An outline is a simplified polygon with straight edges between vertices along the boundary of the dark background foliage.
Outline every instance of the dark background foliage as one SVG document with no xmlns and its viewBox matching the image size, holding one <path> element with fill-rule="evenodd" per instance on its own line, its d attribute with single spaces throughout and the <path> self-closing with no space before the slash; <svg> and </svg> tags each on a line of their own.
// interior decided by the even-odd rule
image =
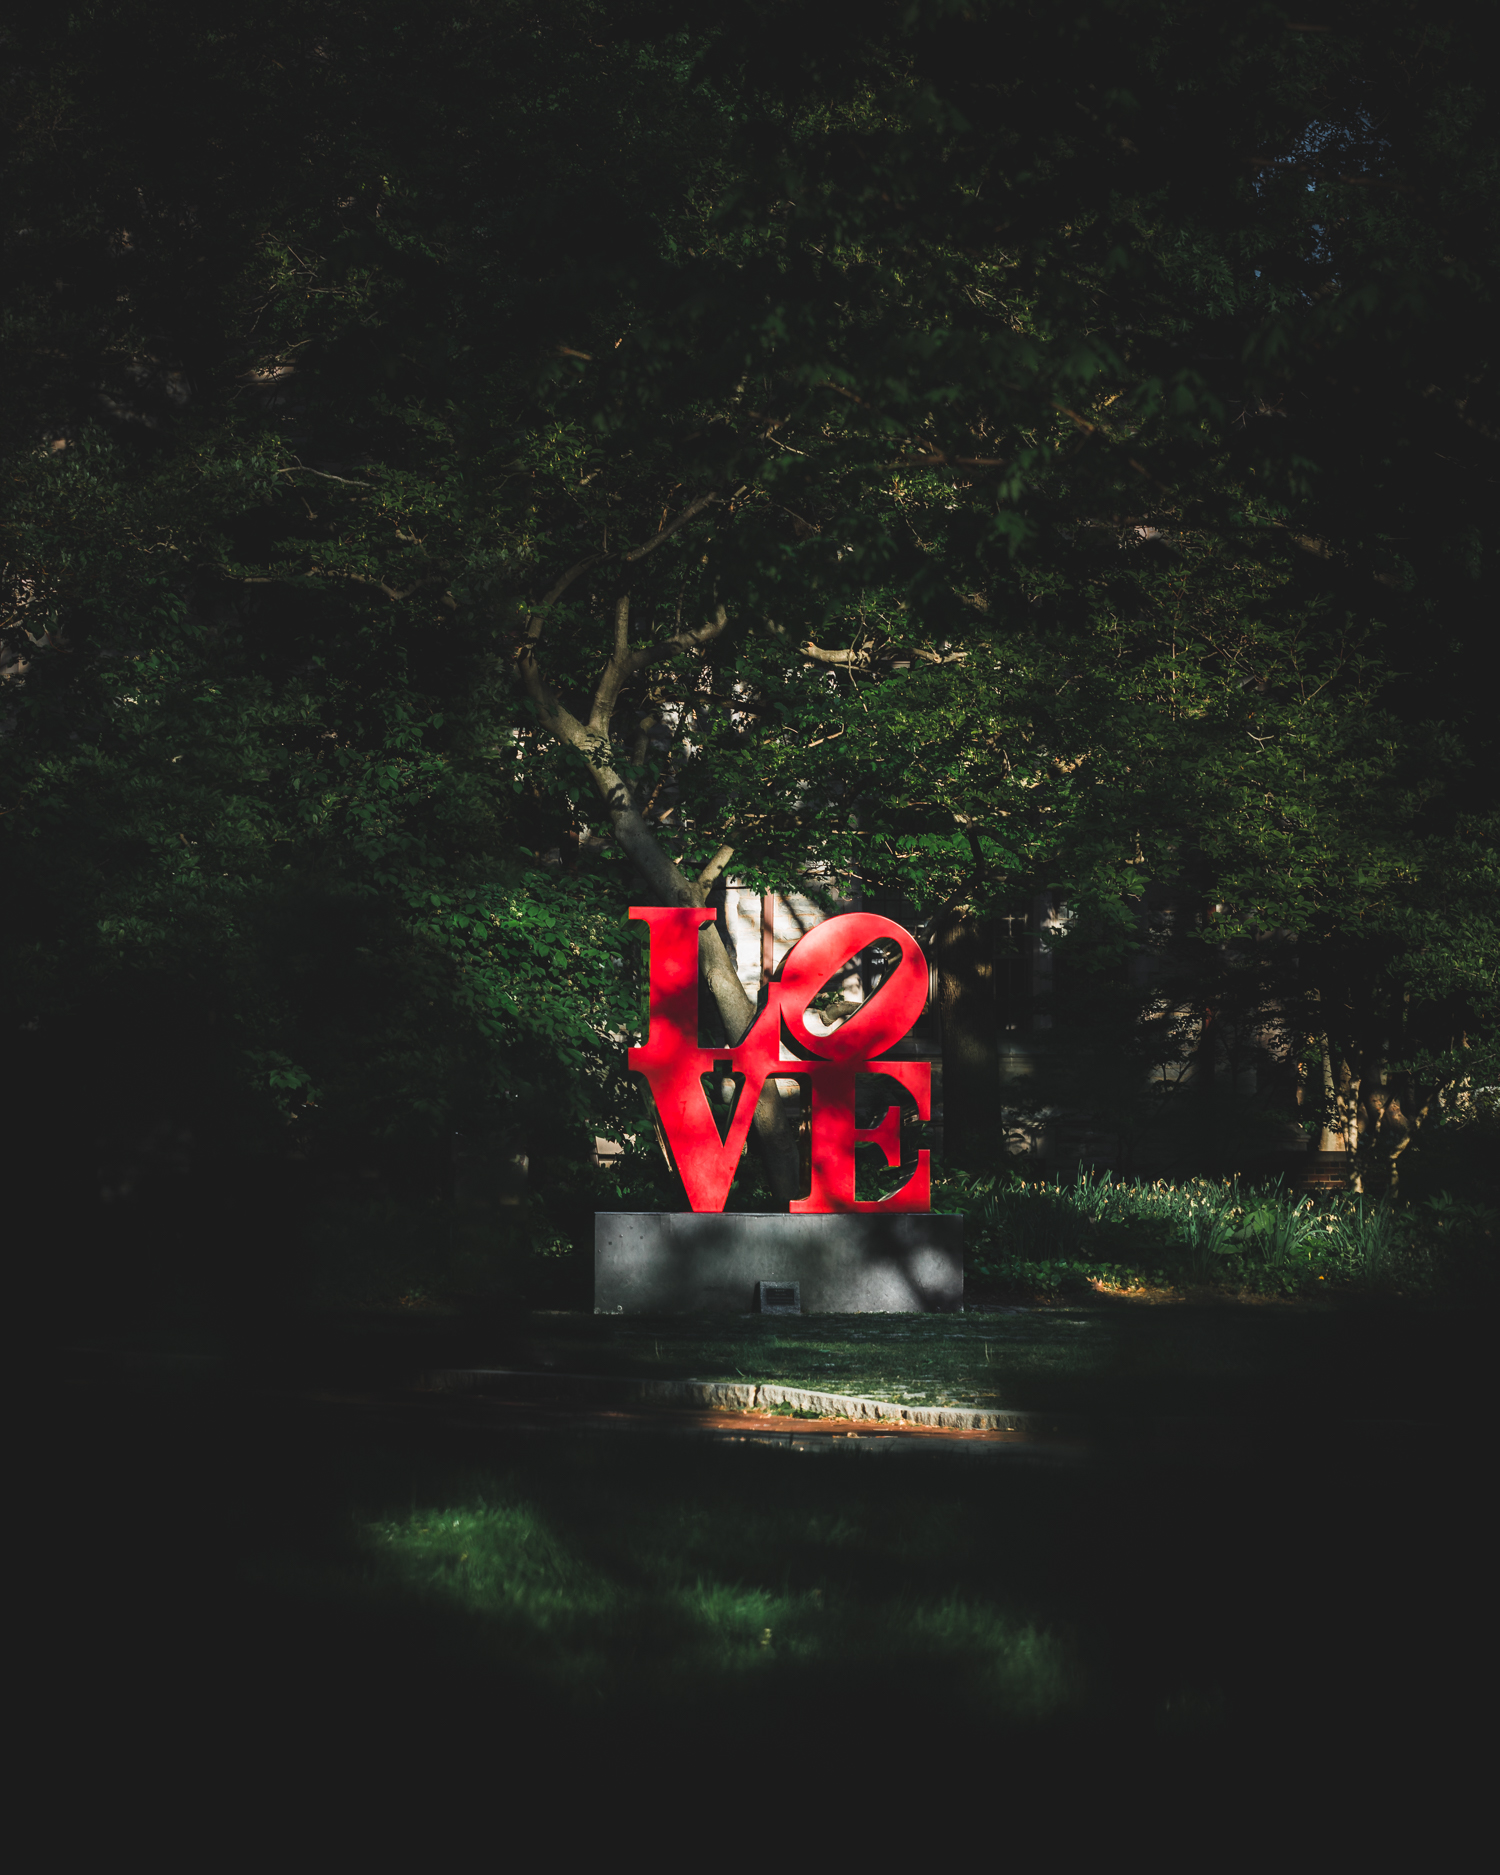
<svg viewBox="0 0 1500 1875">
<path fill-rule="evenodd" d="M 597 779 L 604 745 L 661 847 L 691 875 L 725 844 L 748 881 L 788 885 L 812 859 L 929 921 L 985 928 L 1046 896 L 1066 910 L 1051 1028 L 1031 1031 L 1028 1085 L 978 1087 L 965 1152 L 993 1154 L 1004 1103 L 1092 1105 L 1131 1137 L 1160 1124 L 1149 1073 L 1274 1008 L 1288 1051 L 1261 1107 L 1359 1141 L 1372 1169 L 1466 1115 L 1493 1067 L 1495 933 L 1493 709 L 1495 94 L 1476 19 L 1388 0 L 1307 21 L 1170 0 L 1089 6 L 457 5 L 436 18 L 392 5 L 280 0 L 235 15 L 125 1 L 17 11 L 6 31 L 6 640 L 4 981 L 20 1163 L 88 1277 L 241 1267 L 231 1240 L 275 1242 L 295 1283 L 313 1254 L 286 1219 L 316 1214 L 355 1264 L 380 1229 L 435 1234 L 476 1284 L 464 1219 L 506 1199 L 523 1259 L 566 1236 L 600 1194 L 591 1140 L 637 1130 L 621 1052 L 640 1020 L 640 947 L 622 912 L 644 889 Z M 619 690 L 595 747 L 552 737 L 512 675 L 528 615 L 549 683 L 586 716 L 623 596 L 648 662 Z M 1213 1163 L 1224 1129 L 1197 1104 L 1183 1122 Z M 723 627 L 689 651 L 667 642 L 723 608 Z M 661 1197 L 644 1145 L 633 1177 Z"/>
</svg>

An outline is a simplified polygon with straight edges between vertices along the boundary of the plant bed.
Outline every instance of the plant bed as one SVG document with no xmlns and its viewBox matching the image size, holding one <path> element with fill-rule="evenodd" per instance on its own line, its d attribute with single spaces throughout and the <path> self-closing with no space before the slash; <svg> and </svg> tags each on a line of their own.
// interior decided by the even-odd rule
<svg viewBox="0 0 1500 1875">
<path fill-rule="evenodd" d="M 1279 1181 L 1257 1186 L 1234 1179 L 1126 1180 L 1080 1171 L 1071 1182 L 951 1175 L 943 1184 L 942 1203 L 967 1215 L 967 1268 L 971 1291 L 1032 1299 L 1098 1291 L 1179 1295 L 1187 1292 L 1292 1297 L 1336 1290 L 1348 1295 L 1422 1301 L 1486 1281 L 1500 1229 L 1500 1214 L 1482 1204 L 1455 1200 L 1445 1192 L 1417 1206 L 1402 1206 L 1343 1192 L 1317 1194 L 1285 1190 Z"/>
</svg>

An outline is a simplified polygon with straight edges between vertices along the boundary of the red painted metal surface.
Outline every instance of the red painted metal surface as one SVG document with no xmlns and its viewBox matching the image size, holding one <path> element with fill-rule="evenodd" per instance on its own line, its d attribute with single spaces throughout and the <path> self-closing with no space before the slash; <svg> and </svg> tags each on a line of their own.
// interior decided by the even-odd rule
<svg viewBox="0 0 1500 1875">
<path fill-rule="evenodd" d="M 734 1047 L 701 1047 L 698 1042 L 698 930 L 716 917 L 712 909 L 637 907 L 629 914 L 650 926 L 650 1025 L 646 1045 L 629 1051 L 629 1067 L 645 1074 L 693 1211 L 722 1211 L 766 1077 L 801 1079 L 809 1090 L 812 1170 L 809 1196 L 791 1203 L 793 1213 L 930 1211 L 930 1154 L 921 1150 L 913 1177 L 884 1201 L 856 1199 L 854 1146 L 866 1142 L 880 1146 L 889 1165 L 900 1164 L 900 1109 L 892 1105 L 879 1125 L 863 1130 L 854 1123 L 856 1075 L 877 1072 L 900 1082 L 915 1098 L 920 1119 L 930 1119 L 930 1063 L 877 1059 L 905 1035 L 922 1011 L 927 995 L 928 967 L 915 938 L 890 920 L 866 913 L 844 914 L 817 925 L 788 952 L 749 1033 Z M 901 960 L 853 1015 L 828 1034 L 808 1031 L 807 1005 L 842 964 L 880 938 L 896 942 Z M 726 1134 L 722 1139 L 703 1083 L 703 1076 L 744 1076 Z M 783 1060 L 783 1043 L 795 1058 Z"/>
</svg>

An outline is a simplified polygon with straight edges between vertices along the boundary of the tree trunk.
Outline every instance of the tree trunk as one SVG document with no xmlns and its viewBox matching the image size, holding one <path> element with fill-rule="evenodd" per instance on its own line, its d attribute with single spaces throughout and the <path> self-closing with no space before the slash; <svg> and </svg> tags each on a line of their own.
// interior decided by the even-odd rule
<svg viewBox="0 0 1500 1875">
<path fill-rule="evenodd" d="M 600 679 L 586 724 L 567 709 L 548 685 L 536 660 L 536 648 L 551 608 L 574 581 L 607 554 L 600 553 L 580 561 L 559 580 L 528 616 L 526 638 L 517 656 L 517 671 L 547 730 L 583 757 L 601 796 L 622 849 L 636 865 L 658 905 L 696 907 L 706 904 L 709 877 L 729 855 L 726 847 L 700 881 L 690 880 L 670 857 L 640 810 L 628 781 L 612 766 L 611 727 L 625 686 L 634 675 L 661 656 L 700 651 L 728 627 L 727 609 L 718 605 L 713 621 L 678 633 L 652 647 L 632 649 L 629 640 L 629 590 L 620 590 L 614 608 L 615 640 L 613 653 Z M 774 1078 L 768 1077 L 754 1112 L 752 1130 L 776 1208 L 785 1210 L 798 1192 L 799 1154 Z M 731 1044 L 740 1041 L 757 1013 L 732 967 L 716 925 L 706 926 L 700 935 L 700 964 Z M 625 568 L 653 551 L 720 497 L 710 492 L 689 503 L 676 520 L 644 544 L 620 557 Z"/>
<path fill-rule="evenodd" d="M 944 1157 L 985 1160 L 997 1151 L 1002 1131 L 995 970 L 995 930 L 965 909 L 957 909 L 941 922 L 933 936 L 932 951 L 938 970 L 938 993 L 943 1053 Z"/>
</svg>

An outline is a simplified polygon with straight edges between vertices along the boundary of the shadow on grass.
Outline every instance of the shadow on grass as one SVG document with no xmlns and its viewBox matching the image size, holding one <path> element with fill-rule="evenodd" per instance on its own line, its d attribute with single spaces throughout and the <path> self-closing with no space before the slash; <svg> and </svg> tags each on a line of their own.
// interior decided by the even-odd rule
<svg viewBox="0 0 1500 1875">
<path fill-rule="evenodd" d="M 1435 1726 L 1461 1710 L 1476 1510 L 1454 1447 L 1269 1459 L 1228 1468 L 1121 1461 L 1061 1472 L 925 1453 L 898 1458 L 819 1456 L 617 1437 L 502 1439 L 202 1383 L 164 1392 L 111 1386 L 79 1394 L 57 1480 L 76 1525 L 54 1574 L 61 1594 L 53 1630 L 58 1677 L 86 1728 L 119 1755 L 149 1748 L 179 1763 L 291 1755 L 308 1764 L 491 1766 L 502 1753 L 511 1776 L 599 1755 L 616 1763 L 762 1743 L 915 1750 L 927 1742 L 991 1763 L 1020 1749 L 1121 1754 L 1353 1748 L 1390 1727 Z"/>
</svg>

